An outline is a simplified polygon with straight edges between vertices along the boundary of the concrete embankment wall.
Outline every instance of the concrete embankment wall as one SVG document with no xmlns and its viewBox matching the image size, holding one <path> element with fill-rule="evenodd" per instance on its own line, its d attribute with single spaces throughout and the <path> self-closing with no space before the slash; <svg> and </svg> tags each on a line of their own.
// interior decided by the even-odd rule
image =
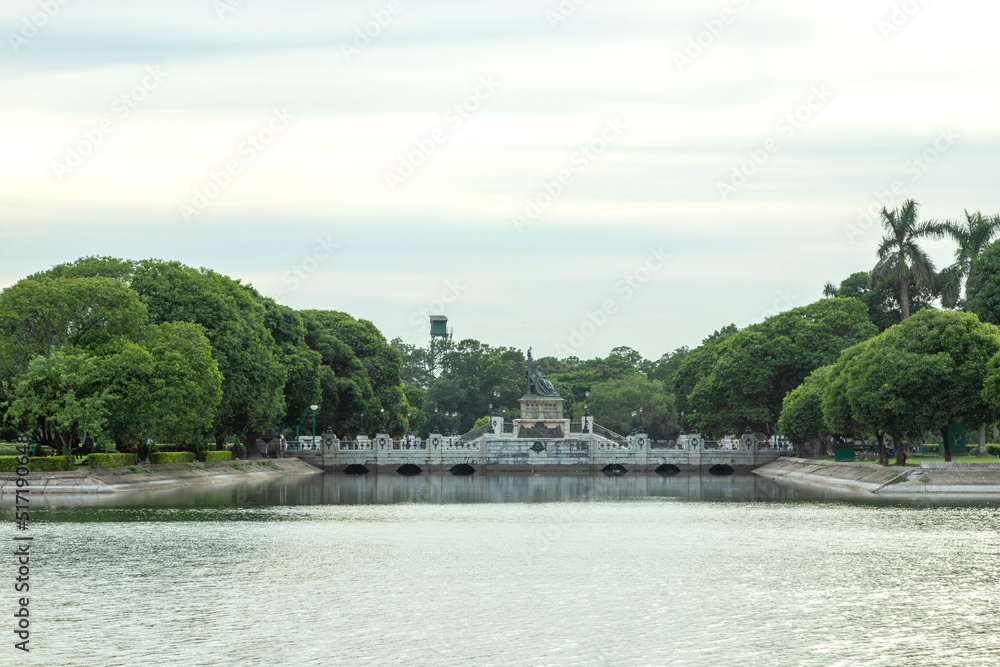
<svg viewBox="0 0 1000 667">
<path fill-rule="evenodd" d="M 885 468 L 877 465 L 844 462 L 839 463 L 788 457 L 784 457 L 754 470 L 753 473 L 777 480 L 787 481 L 828 488 L 862 492 L 876 492 L 906 472 L 904 469 Z"/>
<path fill-rule="evenodd" d="M 861 463 L 819 461 L 786 457 L 755 469 L 753 473 L 777 480 L 798 483 L 816 488 L 834 489 L 870 493 L 885 497 L 909 497 L 930 494 L 965 495 L 974 496 L 1000 494 L 1000 463 L 924 462 L 918 467 L 883 467 L 871 464 Z"/>
<path fill-rule="evenodd" d="M 29 473 L 28 478 L 30 493 L 114 493 L 139 490 L 222 483 L 250 479 L 266 479 L 308 474 L 320 474 L 323 470 L 298 459 L 290 458 L 265 462 L 247 460 L 227 462 L 152 465 L 139 463 L 135 468 L 79 469 L 74 471 Z M 17 473 L 0 473 L 0 494 L 13 496 L 16 488 Z"/>
</svg>

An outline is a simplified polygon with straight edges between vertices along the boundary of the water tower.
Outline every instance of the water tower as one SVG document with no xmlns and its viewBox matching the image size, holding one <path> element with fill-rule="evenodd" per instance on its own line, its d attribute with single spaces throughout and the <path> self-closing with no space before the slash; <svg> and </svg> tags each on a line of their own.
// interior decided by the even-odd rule
<svg viewBox="0 0 1000 667">
<path fill-rule="evenodd" d="M 447 327 L 448 317 L 441 315 L 430 315 L 430 331 L 431 339 L 441 338 L 450 340 L 452 338 L 453 330 Z"/>
</svg>

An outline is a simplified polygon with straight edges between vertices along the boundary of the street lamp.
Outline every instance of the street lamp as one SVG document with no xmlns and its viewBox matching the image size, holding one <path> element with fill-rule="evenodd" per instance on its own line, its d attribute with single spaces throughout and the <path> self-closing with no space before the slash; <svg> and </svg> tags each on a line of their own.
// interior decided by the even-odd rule
<svg viewBox="0 0 1000 667">
<path fill-rule="evenodd" d="M 385 412 L 384 408 L 380 408 L 380 420 L 381 424 L 380 428 L 380 432 L 385 432 L 385 423 L 384 412 Z"/>
<path fill-rule="evenodd" d="M 582 433 L 590 433 L 589 424 L 590 420 L 588 418 L 590 417 L 589 406 L 589 395 L 590 393 L 588 389 L 585 393 L 585 399 L 584 414 Z"/>
<path fill-rule="evenodd" d="M 439 431 L 437 423 L 437 416 L 439 411 L 438 407 L 434 407 L 435 419 L 435 423 L 431 432 L 436 433 L 440 432 Z"/>
<path fill-rule="evenodd" d="M 643 425 L 642 421 L 643 409 L 641 406 L 639 409 L 639 431 L 643 433 Z"/>
<path fill-rule="evenodd" d="M 636 419 L 637 413 L 634 409 L 631 414 L 632 418 L 631 434 L 634 435 L 636 432 Z"/>
<path fill-rule="evenodd" d="M 312 446 L 314 450 L 316 447 L 315 439 L 316 425 L 316 413 L 319 407 L 319 406 L 314 404 L 310 406 L 313 415 L 312 424 Z"/>
<path fill-rule="evenodd" d="M 489 405 L 488 429 L 487 433 L 494 434 L 492 415 L 493 417 L 493 405 L 491 402 Z"/>
</svg>

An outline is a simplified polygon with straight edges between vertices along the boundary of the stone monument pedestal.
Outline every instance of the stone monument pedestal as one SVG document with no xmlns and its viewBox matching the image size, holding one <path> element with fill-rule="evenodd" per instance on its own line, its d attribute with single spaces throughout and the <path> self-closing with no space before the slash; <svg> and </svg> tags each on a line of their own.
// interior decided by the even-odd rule
<svg viewBox="0 0 1000 667">
<path fill-rule="evenodd" d="M 514 436 L 518 438 L 568 438 L 570 433 L 570 419 L 563 419 L 563 412 L 564 398 L 549 396 L 525 396 L 520 399 L 521 418 L 513 420 Z"/>
</svg>

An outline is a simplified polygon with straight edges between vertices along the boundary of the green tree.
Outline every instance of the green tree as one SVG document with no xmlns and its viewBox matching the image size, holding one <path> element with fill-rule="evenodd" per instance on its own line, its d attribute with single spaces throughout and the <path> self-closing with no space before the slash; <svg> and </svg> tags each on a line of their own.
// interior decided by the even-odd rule
<svg viewBox="0 0 1000 667">
<path fill-rule="evenodd" d="M 674 380 L 678 373 L 681 365 L 684 360 L 691 351 L 687 346 L 683 346 L 671 352 L 663 354 L 655 364 L 648 376 L 650 378 L 662 382 L 668 391 L 672 391 L 674 386 Z"/>
<path fill-rule="evenodd" d="M 431 383 L 426 394 L 424 412 L 428 425 L 446 428 L 455 428 L 461 432 L 470 430 L 477 419 L 489 413 L 489 404 L 493 404 L 495 408 L 513 408 L 526 390 L 524 382 L 525 359 L 521 351 L 513 348 L 493 347 L 472 339 L 466 339 L 445 347 L 440 356 L 440 373 Z M 457 412 L 459 416 L 453 424 L 442 419 L 443 412 Z M 501 397 L 495 398 L 494 392 L 499 393 Z"/>
<path fill-rule="evenodd" d="M 642 408 L 642 424 L 652 439 L 664 439 L 677 436 L 678 431 L 676 413 L 671 396 L 660 382 L 650 380 L 636 372 L 621 379 L 595 385 L 591 390 L 590 409 L 596 422 L 618 433 L 630 433 L 632 426 L 632 412 Z"/>
<path fill-rule="evenodd" d="M 784 397 L 779 422 L 779 430 L 801 449 L 809 450 L 809 455 L 814 456 L 821 454 L 831 434 L 824 419 L 822 404 L 823 397 L 828 385 L 828 381 L 833 364 L 816 369 L 808 375 L 802 384 L 795 388 Z"/>
<path fill-rule="evenodd" d="M 869 318 L 877 327 L 880 332 L 900 322 L 900 309 L 896 285 L 887 280 L 881 280 L 873 286 L 870 282 L 870 274 L 866 272 L 855 272 L 842 281 L 836 288 L 831 282 L 824 287 L 824 297 L 857 298 L 865 304 Z M 930 287 L 917 287 L 911 283 L 908 293 L 908 312 L 912 314 L 933 306 L 934 294 Z"/>
<path fill-rule="evenodd" d="M 868 425 L 859 421 L 853 412 L 847 396 L 847 385 L 856 366 L 852 360 L 864 352 L 874 339 L 869 339 L 841 351 L 837 362 L 831 365 L 825 379 L 825 389 L 820 401 L 827 432 L 850 438 L 861 438 L 873 433 L 881 445 L 884 436 Z"/>
<path fill-rule="evenodd" d="M 973 262 L 978 258 L 983 251 L 1000 233 L 1000 214 L 988 217 L 979 212 L 971 213 L 965 209 L 963 220 L 945 222 L 942 227 L 945 233 L 955 240 L 958 245 L 955 251 L 955 263 L 944 272 L 946 278 L 942 285 L 942 304 L 951 308 L 958 306 L 967 311 L 969 294 L 966 287 L 965 299 L 961 299 L 961 293 L 969 276 Z"/>
<path fill-rule="evenodd" d="M 110 389 L 106 387 L 104 373 L 98 358 L 67 346 L 53 351 L 47 356 L 38 355 L 29 362 L 27 370 L 16 382 L 13 388 L 13 397 L 5 418 L 12 423 L 21 423 L 40 430 L 60 444 L 71 468 L 72 465 L 71 449 L 78 434 L 100 434 L 103 429 Z"/>
<path fill-rule="evenodd" d="M 700 429 L 704 428 L 699 415 L 693 414 L 694 410 L 690 398 L 697 384 L 710 375 L 718 357 L 726 348 L 726 341 L 737 332 L 728 332 L 708 337 L 703 344 L 688 353 L 681 362 L 674 376 L 673 385 L 676 406 L 679 413 L 686 413 L 688 428 Z"/>
<path fill-rule="evenodd" d="M 911 284 L 917 287 L 933 285 L 934 279 L 934 265 L 918 243 L 921 238 L 940 237 L 943 232 L 940 223 L 929 222 L 917 223 L 918 205 L 913 199 L 904 202 L 901 208 L 890 211 L 884 208 L 881 212 L 881 222 L 887 233 L 880 243 L 878 250 L 879 261 L 870 273 L 870 283 L 873 287 L 883 280 L 888 280 L 895 284 L 900 306 L 900 322 L 909 318 L 909 292 Z"/>
<path fill-rule="evenodd" d="M 360 361 L 369 382 L 375 401 L 369 408 L 371 415 L 379 414 L 378 420 L 384 419 L 385 424 L 379 424 L 374 420 L 370 422 L 373 426 L 385 426 L 391 435 L 400 436 L 406 433 L 408 427 L 407 418 L 409 411 L 402 383 L 402 363 L 400 352 L 388 342 L 374 324 L 366 320 L 358 320 L 343 312 L 310 310 L 299 313 L 316 329 L 322 328 L 347 345 L 355 357 Z"/>
<path fill-rule="evenodd" d="M 152 433 L 159 441 L 195 446 L 213 431 L 213 421 L 223 397 L 223 377 L 213 356 L 211 346 L 203 328 L 198 324 L 186 322 L 170 322 L 149 327 L 143 339 L 143 345 L 150 354 L 153 364 L 151 389 L 152 407 Z"/>
<path fill-rule="evenodd" d="M 29 360 L 38 355 L 46 356 L 52 351 L 67 345 L 98 354 L 112 353 L 139 337 L 146 324 L 147 312 L 136 293 L 120 282 L 105 278 L 55 279 L 45 277 L 36 279 L 25 279 L 0 292 L 0 374 L 11 379 L 26 370 Z"/>
<path fill-rule="evenodd" d="M 275 358 L 274 341 L 264 322 L 265 308 L 258 293 L 237 281 L 207 269 L 194 269 L 175 261 L 147 260 L 133 262 L 107 257 L 86 257 L 73 263 L 56 266 L 46 272 L 32 276 L 30 280 L 42 280 L 53 276 L 109 279 L 135 290 L 148 312 L 150 323 L 190 322 L 202 325 L 212 345 L 213 355 L 223 376 L 223 397 L 213 421 L 214 434 L 219 447 L 229 434 L 240 434 L 252 444 L 253 434 L 274 425 L 285 412 L 283 389 L 286 378 L 285 367 Z"/>
<path fill-rule="evenodd" d="M 928 309 L 913 316 L 900 325 L 887 330 L 849 362 L 847 392 L 853 414 L 858 420 L 878 431 L 892 434 L 897 442 L 898 461 L 905 462 L 904 439 L 932 429 L 942 433 L 946 461 L 951 461 L 951 452 L 946 430 L 953 420 L 972 428 L 996 420 L 997 412 L 986 399 L 987 370 L 991 359 L 1000 352 L 1000 331 L 996 326 L 982 323 L 974 314 Z"/>
<path fill-rule="evenodd" d="M 688 402 L 697 413 L 700 425 L 711 431 L 741 432 L 745 425 L 770 434 L 779 417 L 785 395 L 802 383 L 807 375 L 817 368 L 834 363 L 841 351 L 876 334 L 878 330 L 869 320 L 863 304 L 855 299 L 832 298 L 786 311 L 740 331 L 720 343 L 710 374 L 700 380 L 688 397 Z"/>
</svg>

